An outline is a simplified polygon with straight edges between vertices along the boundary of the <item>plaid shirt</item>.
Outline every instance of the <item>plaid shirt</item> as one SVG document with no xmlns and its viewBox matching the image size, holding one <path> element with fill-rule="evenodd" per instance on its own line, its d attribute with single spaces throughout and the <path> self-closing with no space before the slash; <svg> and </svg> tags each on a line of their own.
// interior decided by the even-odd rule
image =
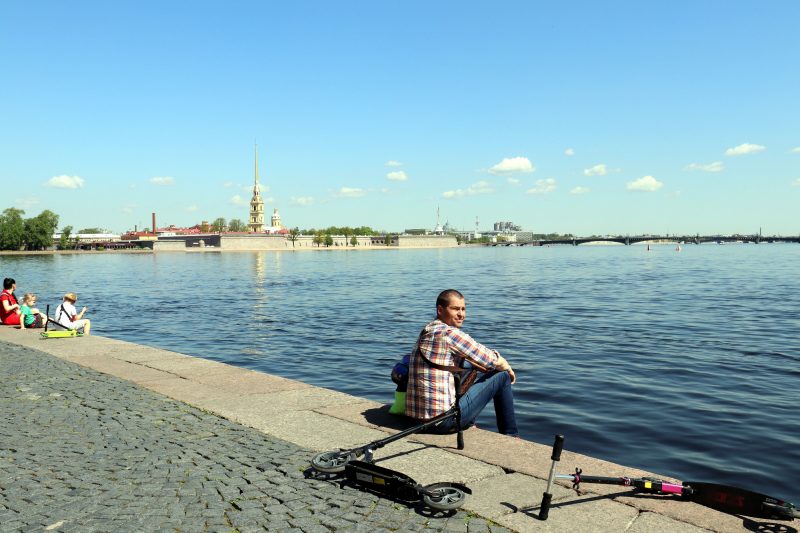
<svg viewBox="0 0 800 533">
<path fill-rule="evenodd" d="M 427 359 L 436 364 L 444 366 L 461 366 L 464 359 L 489 370 L 493 370 L 498 360 L 498 353 L 477 342 L 459 329 L 448 325 L 437 319 L 425 326 L 411 355 L 409 369 L 409 379 L 406 398 L 406 415 L 418 419 L 429 419 L 443 413 L 455 403 L 455 387 L 451 372 L 432 367 L 418 352 L 418 348 Z"/>
</svg>

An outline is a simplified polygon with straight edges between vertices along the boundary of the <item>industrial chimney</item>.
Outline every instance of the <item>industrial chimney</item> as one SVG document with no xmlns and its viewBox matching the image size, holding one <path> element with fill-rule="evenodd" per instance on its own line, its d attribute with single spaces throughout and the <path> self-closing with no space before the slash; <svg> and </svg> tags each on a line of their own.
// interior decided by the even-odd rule
<svg viewBox="0 0 800 533">
<path fill-rule="evenodd" d="M 152 231 L 155 236 L 156 234 L 156 214 L 154 211 L 152 214 Z"/>
</svg>

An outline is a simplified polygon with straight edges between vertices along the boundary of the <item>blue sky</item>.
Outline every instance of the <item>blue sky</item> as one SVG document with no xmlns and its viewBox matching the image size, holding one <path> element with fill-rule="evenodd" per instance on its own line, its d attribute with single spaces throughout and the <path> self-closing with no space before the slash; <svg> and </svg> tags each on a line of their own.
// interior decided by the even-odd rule
<svg viewBox="0 0 800 533">
<path fill-rule="evenodd" d="M 254 142 L 259 143 L 260 179 L 269 210 L 278 208 L 287 226 L 365 225 L 390 230 L 435 226 L 437 211 L 456 228 L 490 227 L 494 221 L 512 221 L 533 232 L 610 233 L 731 233 L 800 234 L 800 40 L 797 33 L 800 5 L 797 1 L 553 2 L 348 1 L 238 2 L 41 2 L 5 2 L 0 18 L 0 174 L 5 194 L 0 208 L 19 207 L 32 216 L 47 208 L 61 215 L 61 225 L 98 226 L 118 231 L 147 226 L 154 210 L 161 224 L 189 225 L 219 217 L 246 219 L 252 183 Z"/>
</svg>

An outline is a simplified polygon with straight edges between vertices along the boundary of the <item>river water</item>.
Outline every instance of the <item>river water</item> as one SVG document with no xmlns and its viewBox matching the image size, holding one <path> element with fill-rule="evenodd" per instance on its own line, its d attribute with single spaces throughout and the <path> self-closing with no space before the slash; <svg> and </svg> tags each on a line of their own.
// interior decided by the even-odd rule
<svg viewBox="0 0 800 533">
<path fill-rule="evenodd" d="M 283 376 L 386 403 L 391 402 L 394 386 L 388 376 L 393 363 L 410 350 L 422 325 L 434 316 L 435 297 L 442 288 L 457 288 L 467 296 L 468 312 L 464 329 L 478 340 L 500 351 L 516 369 L 515 400 L 521 432 L 525 438 L 549 445 L 555 433 L 566 434 L 566 449 L 679 478 L 732 484 L 797 502 L 800 473 L 800 340 L 800 246 L 789 244 L 708 245 L 686 245 L 680 253 L 670 246 L 582 246 L 348 251 L 122 254 L 24 256 L 0 256 L 1 275 L 16 278 L 20 293 L 32 290 L 54 308 L 63 292 L 75 291 L 93 319 L 93 333 L 173 350 Z M 490 406 L 478 421 L 483 427 L 495 427 Z"/>
</svg>

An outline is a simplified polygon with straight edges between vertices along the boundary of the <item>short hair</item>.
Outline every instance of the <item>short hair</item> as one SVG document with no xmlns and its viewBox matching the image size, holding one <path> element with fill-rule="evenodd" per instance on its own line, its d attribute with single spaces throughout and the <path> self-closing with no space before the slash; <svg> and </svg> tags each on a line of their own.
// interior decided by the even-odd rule
<svg viewBox="0 0 800 533">
<path fill-rule="evenodd" d="M 440 307 L 447 307 L 449 303 L 451 298 L 455 296 L 456 298 L 464 299 L 463 294 L 458 291 L 454 289 L 448 289 L 443 291 L 438 295 L 436 303 L 437 308 Z"/>
<path fill-rule="evenodd" d="M 23 295 L 22 300 L 24 302 L 37 300 L 37 297 L 35 294 L 31 293 L 27 293 Z"/>
<path fill-rule="evenodd" d="M 12 288 L 12 286 L 16 283 L 14 279 L 12 278 L 5 278 L 3 284 L 3 286 L 4 290 L 8 290 Z"/>
<path fill-rule="evenodd" d="M 64 300 L 68 300 L 74 303 L 77 301 L 77 295 L 74 293 L 66 293 L 64 296 Z"/>
</svg>

